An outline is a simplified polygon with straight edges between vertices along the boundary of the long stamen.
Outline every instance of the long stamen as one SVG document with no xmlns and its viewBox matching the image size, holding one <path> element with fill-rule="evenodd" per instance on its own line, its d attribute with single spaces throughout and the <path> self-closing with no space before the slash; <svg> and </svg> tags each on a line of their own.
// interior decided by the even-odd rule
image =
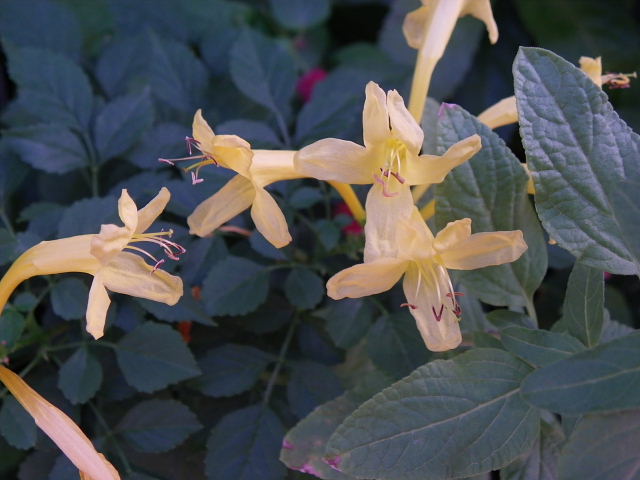
<svg viewBox="0 0 640 480">
<path fill-rule="evenodd" d="M 175 261 L 179 261 L 179 255 L 184 254 L 187 250 L 179 244 L 164 237 L 171 237 L 174 231 L 172 230 L 158 232 L 134 234 L 131 239 L 130 243 L 124 248 L 127 248 L 141 253 L 154 261 L 155 263 L 153 271 L 157 270 L 165 262 L 164 258 L 159 260 L 147 251 L 130 244 L 132 243 L 139 243 L 146 242 L 155 244 L 160 246 L 164 252 L 165 256 Z"/>
<path fill-rule="evenodd" d="M 415 305 L 410 303 L 404 303 L 400 304 L 400 307 L 407 307 L 413 310 L 419 308 Z"/>
<path fill-rule="evenodd" d="M 374 179 L 375 179 L 377 183 L 381 184 L 383 187 L 383 195 L 386 197 L 394 197 L 398 195 L 398 193 L 396 192 L 389 192 L 388 189 L 388 182 L 384 181 L 379 175 L 375 174 L 374 175 Z"/>
</svg>

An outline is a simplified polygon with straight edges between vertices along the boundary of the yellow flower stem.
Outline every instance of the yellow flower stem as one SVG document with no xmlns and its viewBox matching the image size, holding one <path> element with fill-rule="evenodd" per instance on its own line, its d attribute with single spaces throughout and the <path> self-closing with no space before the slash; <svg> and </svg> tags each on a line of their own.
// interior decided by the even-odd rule
<svg viewBox="0 0 640 480">
<path fill-rule="evenodd" d="M 366 215 L 361 203 L 357 197 L 352 187 L 348 184 L 335 181 L 328 181 L 329 184 L 338 192 L 345 202 L 350 210 L 354 218 L 360 223 L 364 223 Z"/>
<path fill-rule="evenodd" d="M 417 53 L 416 65 L 413 77 L 408 109 L 419 125 L 423 116 L 424 109 L 432 75 L 438 60 L 426 55 L 426 49 L 422 48 Z"/>
<path fill-rule="evenodd" d="M 426 221 L 428 220 L 435 215 L 435 199 L 432 199 L 425 205 L 420 209 L 420 213 L 423 219 Z"/>
<path fill-rule="evenodd" d="M 415 204 L 417 204 L 426 193 L 428 189 L 430 186 L 430 184 L 426 184 L 422 185 L 418 185 L 412 188 L 412 197 Z"/>
</svg>

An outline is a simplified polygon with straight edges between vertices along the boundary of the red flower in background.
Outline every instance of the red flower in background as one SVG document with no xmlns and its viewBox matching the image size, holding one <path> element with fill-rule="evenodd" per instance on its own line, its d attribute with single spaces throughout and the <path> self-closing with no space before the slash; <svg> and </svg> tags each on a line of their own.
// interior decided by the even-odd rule
<svg viewBox="0 0 640 480">
<path fill-rule="evenodd" d="M 308 102 L 311 97 L 316 84 L 323 80 L 328 74 L 324 69 L 320 68 L 315 68 L 310 70 L 301 77 L 298 82 L 297 87 L 297 91 L 299 95 L 300 95 L 304 102 Z"/>
<path fill-rule="evenodd" d="M 333 211 L 334 217 L 341 214 L 346 215 L 354 220 L 349 224 L 342 228 L 342 230 L 345 234 L 352 235 L 362 235 L 364 232 L 363 226 L 357 221 L 353 217 L 353 215 L 349 208 L 345 202 L 340 202 L 334 207 Z"/>
</svg>

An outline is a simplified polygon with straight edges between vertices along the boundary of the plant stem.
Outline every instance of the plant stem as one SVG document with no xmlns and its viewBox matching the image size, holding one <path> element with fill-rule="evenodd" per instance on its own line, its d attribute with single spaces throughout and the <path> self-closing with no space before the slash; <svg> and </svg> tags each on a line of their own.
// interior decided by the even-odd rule
<svg viewBox="0 0 640 480">
<path fill-rule="evenodd" d="M 291 139 L 284 119 L 279 111 L 274 112 L 279 129 L 286 148 L 291 148 Z"/>
<path fill-rule="evenodd" d="M 351 185 L 345 183 L 334 181 L 327 181 L 338 192 L 345 202 L 350 210 L 355 220 L 362 224 L 364 223 L 366 215 L 361 203 L 355 193 Z"/>
<path fill-rule="evenodd" d="M 292 339 L 298 323 L 299 317 L 296 312 L 290 324 L 280 350 L 276 364 L 269 379 L 263 398 L 263 405 L 267 406 L 274 388 L 276 380 L 285 361 L 286 356 Z"/>
<path fill-rule="evenodd" d="M 122 448 L 116 438 L 116 436 L 111 429 L 97 407 L 91 402 L 87 402 L 87 404 L 90 408 L 94 414 L 98 422 L 101 426 L 105 432 L 105 437 L 110 440 L 113 445 L 116 452 L 125 470 L 127 476 L 134 472 Z"/>
<path fill-rule="evenodd" d="M 10 235 L 14 238 L 16 237 L 15 231 L 8 217 L 4 208 L 3 206 L 1 209 L 0 207 L 0 218 L 3 222 L 7 231 L 8 231 Z"/>
<path fill-rule="evenodd" d="M 532 297 L 527 297 L 526 300 L 526 311 L 528 315 L 531 319 L 535 327 L 538 328 L 538 323 L 537 314 L 534 303 Z"/>
</svg>

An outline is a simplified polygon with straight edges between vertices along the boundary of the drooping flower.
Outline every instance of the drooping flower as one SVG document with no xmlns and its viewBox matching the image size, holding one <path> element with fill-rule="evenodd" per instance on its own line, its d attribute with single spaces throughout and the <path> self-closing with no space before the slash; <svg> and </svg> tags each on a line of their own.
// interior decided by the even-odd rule
<svg viewBox="0 0 640 480">
<path fill-rule="evenodd" d="M 441 183 L 449 171 L 472 157 L 481 147 L 481 141 L 478 135 L 471 136 L 453 145 L 441 156 L 419 154 L 423 142 L 424 132 L 405 107 L 402 97 L 394 90 L 385 93 L 375 82 L 369 82 L 366 87 L 366 97 L 363 112 L 363 130 L 364 146 L 348 141 L 333 138 L 323 139 L 301 149 L 295 156 L 295 168 L 304 175 L 322 180 L 343 182 L 349 184 L 366 184 L 377 183 L 382 185 L 382 194 L 387 197 L 396 196 L 405 186 Z"/>
<path fill-rule="evenodd" d="M 119 215 L 125 226 L 121 227 L 111 224 L 102 226 L 99 234 L 82 235 L 50 241 L 41 242 L 25 252 L 16 260 L 0 282 L 0 309 L 4 306 L 8 298 L 19 283 L 32 276 L 72 272 L 87 273 L 94 276 L 89 295 L 86 315 L 88 332 L 96 339 L 102 337 L 107 312 L 110 302 L 107 290 L 161 302 L 171 305 L 176 304 L 183 292 L 182 280 L 158 268 L 164 262 L 138 246 L 143 243 L 159 245 L 169 258 L 176 259 L 185 249 L 168 239 L 172 231 L 144 233 L 163 210 L 170 198 L 170 192 L 165 187 L 140 211 L 124 188 L 118 203 Z M 140 253 L 154 261 L 153 266 L 147 264 L 140 255 L 131 252 Z"/>
<path fill-rule="evenodd" d="M 0 365 L 0 380 L 17 400 L 34 419 L 39 428 L 42 429 L 80 471 L 81 477 L 92 480 L 119 480 L 120 476 L 111 463 L 101 454 L 96 451 L 91 442 L 78 426 L 63 412 L 42 397 L 17 375 L 10 370 Z"/>
<path fill-rule="evenodd" d="M 467 218 L 450 223 L 434 237 L 414 205 L 409 191 L 405 190 L 398 197 L 388 200 L 370 192 L 366 207 L 368 213 L 365 228 L 366 240 L 364 262 L 337 273 L 327 283 L 328 296 L 335 299 L 363 297 L 383 292 L 391 288 L 404 275 L 403 288 L 407 301 L 406 305 L 416 320 L 419 331 L 428 349 L 435 351 L 444 351 L 457 347 L 461 341 L 459 322 L 462 312 L 451 283 L 447 269 L 469 270 L 511 262 L 518 259 L 527 248 L 521 231 L 506 231 L 471 234 L 471 220 Z M 369 214 L 379 210 L 383 201 L 392 202 L 397 213 L 394 217 Z"/>
<path fill-rule="evenodd" d="M 196 147 L 202 153 L 185 159 L 201 159 L 188 168 L 192 173 L 194 183 L 202 182 L 197 173 L 202 166 L 214 164 L 233 170 L 239 173 L 215 194 L 201 203 L 187 219 L 191 233 L 203 237 L 210 234 L 221 225 L 251 206 L 251 215 L 257 228 L 269 242 L 280 249 L 291 241 L 285 217 L 275 200 L 266 190 L 266 186 L 277 181 L 302 177 L 293 167 L 293 151 L 252 150 L 248 142 L 234 135 L 216 135 L 202 116 L 201 110 L 197 110 L 193 123 L 193 139 L 189 140 L 191 145 Z M 161 159 L 166 162 L 172 163 L 180 159 L 171 160 Z"/>
</svg>

